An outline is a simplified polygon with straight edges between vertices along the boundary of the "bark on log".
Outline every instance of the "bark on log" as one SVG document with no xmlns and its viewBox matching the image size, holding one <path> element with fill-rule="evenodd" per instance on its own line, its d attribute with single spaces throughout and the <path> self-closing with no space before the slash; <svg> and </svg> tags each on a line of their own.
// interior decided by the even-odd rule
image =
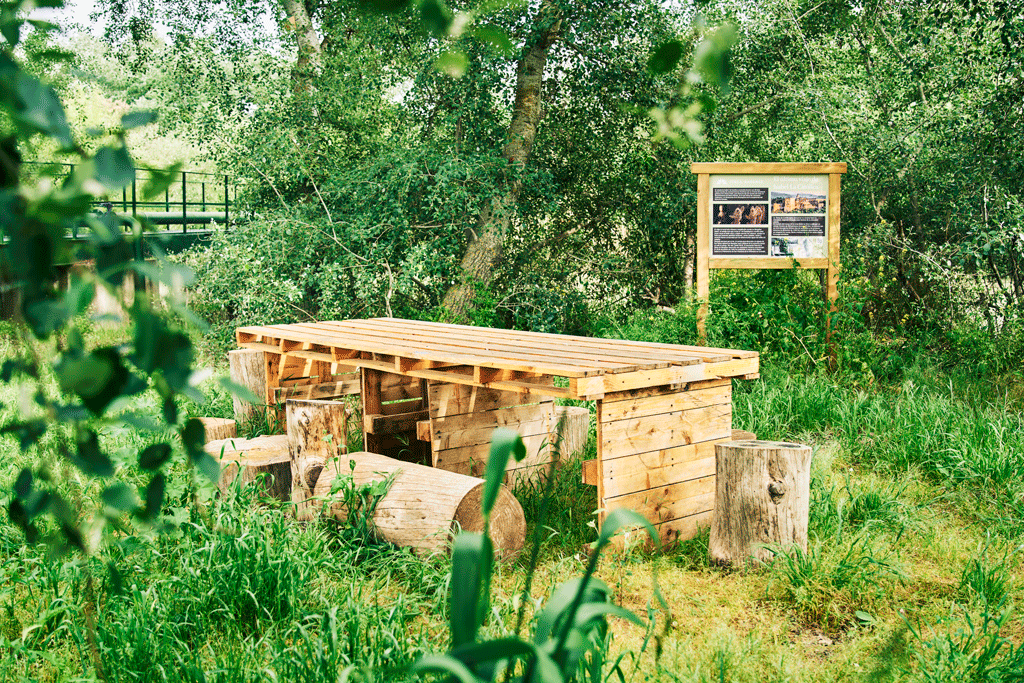
<svg viewBox="0 0 1024 683">
<path fill-rule="evenodd" d="M 373 526 L 382 538 L 397 545 L 411 548 L 421 556 L 444 550 L 457 527 L 467 531 L 483 531 L 483 519 L 480 506 L 484 483 L 482 479 L 397 460 L 373 453 L 359 452 L 332 460 L 320 472 L 313 492 L 316 497 L 329 500 L 324 513 L 343 522 L 348 514 L 343 503 L 329 494 L 336 477 L 352 474 L 354 484 L 359 486 L 384 480 L 391 474 L 394 478 L 387 492 L 377 503 L 372 516 Z M 509 559 L 520 551 L 525 541 L 526 525 L 522 507 L 508 489 L 501 486 L 491 517 L 490 532 L 497 556 Z M 354 470 L 350 468 L 350 461 L 355 463 Z"/>
<path fill-rule="evenodd" d="M 794 443 L 747 440 L 716 443 L 716 490 L 715 507 L 709 545 L 709 554 L 714 563 L 740 567 L 751 558 L 760 563 L 772 561 L 776 553 L 766 546 L 785 547 L 797 546 L 806 551 L 809 502 L 811 447 Z"/>
<path fill-rule="evenodd" d="M 266 407 L 264 403 L 267 391 L 265 351 L 250 349 L 236 349 L 228 352 L 231 381 L 250 390 L 256 397 L 260 398 L 260 402 L 255 404 L 237 397 L 233 397 L 235 422 L 246 433 L 255 425 L 266 421 Z"/>
<path fill-rule="evenodd" d="M 286 405 L 287 441 L 291 464 L 292 488 L 291 498 L 296 507 L 296 519 L 307 521 L 314 517 L 316 510 L 311 499 L 313 486 L 326 460 L 347 452 L 348 411 L 345 403 L 325 400 L 308 400 L 288 399 Z"/>
<path fill-rule="evenodd" d="M 262 494 L 267 497 L 286 502 L 291 498 L 291 469 L 286 435 L 262 436 L 249 439 L 234 438 L 212 441 L 205 445 L 206 452 L 221 462 L 221 474 L 218 485 L 222 493 L 226 494 L 235 486 L 243 486 L 262 477 Z"/>
<path fill-rule="evenodd" d="M 559 459 L 566 460 L 575 457 L 581 452 L 586 445 L 588 437 L 590 424 L 590 411 L 584 407 L 558 406 L 555 410 L 555 427 L 562 422 L 562 415 L 565 415 L 564 425 L 559 446 Z"/>
<path fill-rule="evenodd" d="M 204 425 L 205 441 L 207 443 L 220 440 L 235 438 L 237 434 L 235 421 L 225 418 L 203 417 L 199 417 L 200 422 Z"/>
</svg>

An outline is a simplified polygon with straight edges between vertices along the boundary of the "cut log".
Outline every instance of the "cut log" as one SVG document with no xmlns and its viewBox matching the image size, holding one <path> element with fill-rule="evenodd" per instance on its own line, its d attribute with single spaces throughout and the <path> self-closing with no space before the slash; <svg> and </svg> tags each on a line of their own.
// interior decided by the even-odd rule
<svg viewBox="0 0 1024 683">
<path fill-rule="evenodd" d="M 286 435 L 262 436 L 249 439 L 233 438 L 208 442 L 204 447 L 207 452 L 221 463 L 221 474 L 218 485 L 222 493 L 226 494 L 235 486 L 244 486 L 252 481 L 262 480 L 261 490 L 264 496 L 285 502 L 290 501 L 291 491 L 291 467 Z"/>
<path fill-rule="evenodd" d="M 715 445 L 717 478 L 714 515 L 710 534 L 709 553 L 713 562 L 736 567 L 742 566 L 751 559 L 760 564 L 774 559 L 777 549 L 796 546 L 806 551 L 809 505 L 811 447 L 794 443 L 746 440 L 719 443 Z"/>
<path fill-rule="evenodd" d="M 733 429 L 731 432 L 731 438 L 733 441 L 752 440 L 757 440 L 756 434 L 752 432 L 737 429 Z"/>
<path fill-rule="evenodd" d="M 319 471 L 327 460 L 347 452 L 347 435 L 349 411 L 344 403 L 325 400 L 310 400 L 288 399 L 286 403 L 287 442 L 290 457 L 293 488 L 291 498 L 296 507 L 296 519 L 307 521 L 315 516 L 315 507 L 310 500 Z M 304 476 L 308 472 L 308 478 Z"/>
<path fill-rule="evenodd" d="M 559 446 L 559 455 L 562 460 L 567 460 L 576 456 L 586 447 L 590 425 L 590 412 L 586 407 L 556 406 L 554 415 L 556 428 L 563 424 Z"/>
<path fill-rule="evenodd" d="M 233 400 L 235 421 L 248 434 L 254 425 L 261 425 L 266 422 L 266 406 L 267 382 L 265 352 L 257 349 L 236 349 L 228 352 L 230 371 L 230 379 L 235 383 L 249 390 L 260 399 L 259 403 L 253 403 L 236 396 Z"/>
<path fill-rule="evenodd" d="M 237 435 L 235 421 L 227 418 L 203 417 L 199 417 L 200 422 L 204 425 L 205 443 L 226 439 L 235 438 Z"/>
<path fill-rule="evenodd" d="M 444 550 L 456 530 L 483 531 L 481 500 L 484 484 L 482 479 L 397 460 L 372 453 L 358 452 L 331 460 L 319 473 L 313 493 L 319 499 L 326 499 L 325 514 L 341 521 L 347 518 L 347 509 L 337 495 L 331 496 L 330 491 L 337 477 L 352 475 L 354 485 L 361 486 L 394 477 L 387 492 L 377 503 L 371 520 L 376 531 L 383 539 L 400 546 L 409 547 L 419 554 L 425 555 Z M 526 527 L 522 507 L 506 487 L 501 486 L 491 517 L 490 532 L 496 553 L 502 558 L 510 558 L 520 551 L 525 541 Z"/>
</svg>

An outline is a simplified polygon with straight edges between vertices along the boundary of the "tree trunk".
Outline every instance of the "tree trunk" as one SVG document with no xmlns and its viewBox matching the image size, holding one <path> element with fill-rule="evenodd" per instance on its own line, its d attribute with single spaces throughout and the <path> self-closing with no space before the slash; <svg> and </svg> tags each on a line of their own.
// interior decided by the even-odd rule
<svg viewBox="0 0 1024 683">
<path fill-rule="evenodd" d="M 267 393 L 267 384 L 265 352 L 260 350 L 246 349 L 236 349 L 228 352 L 231 381 L 247 389 L 260 399 L 260 403 L 252 403 L 236 396 L 233 400 L 235 421 L 244 433 L 250 433 L 254 426 L 266 421 L 264 401 Z"/>
<path fill-rule="evenodd" d="M 806 551 L 809 507 L 811 448 L 805 445 L 783 442 L 745 440 L 716 443 L 716 493 L 714 514 L 709 543 L 709 555 L 714 563 L 741 567 L 751 558 L 758 563 L 771 561 L 776 553 L 775 549 L 797 546 Z"/>
<path fill-rule="evenodd" d="M 352 475 L 352 484 L 358 487 L 393 478 L 387 491 L 376 503 L 371 519 L 375 531 L 384 539 L 399 546 L 410 547 L 419 554 L 426 555 L 444 550 L 457 529 L 477 532 L 483 530 L 481 500 L 484 483 L 482 479 L 397 460 L 373 453 L 362 452 L 343 456 L 331 461 L 319 473 L 313 493 L 318 498 L 332 498 L 326 514 L 340 521 L 347 520 L 348 511 L 338 495 L 331 496 L 331 489 L 337 477 Z M 507 558 L 514 556 L 523 546 L 526 533 L 525 517 L 521 505 L 505 486 L 501 486 L 491 517 L 490 533 L 497 555 Z"/>
<path fill-rule="evenodd" d="M 292 86 L 294 95 L 306 93 L 311 89 L 311 77 L 314 70 L 321 65 L 321 40 L 313 25 L 309 10 L 301 0 L 283 0 L 282 4 L 286 14 L 286 28 L 295 33 L 297 48 L 297 59 L 292 71 Z"/>
<path fill-rule="evenodd" d="M 222 466 L 220 479 L 218 485 L 222 493 L 226 494 L 235 486 L 243 486 L 262 478 L 261 492 L 264 496 L 285 502 L 290 499 L 292 478 L 286 435 L 256 437 L 252 439 L 227 439 L 209 442 L 204 447 L 207 453 L 218 460 Z"/>
<path fill-rule="evenodd" d="M 465 254 L 461 262 L 460 280 L 447 291 L 442 303 L 455 321 L 465 322 L 479 287 L 487 287 L 492 281 L 494 271 L 501 261 L 504 241 L 521 188 L 521 180 L 509 179 L 504 192 L 496 195 L 483 207 L 478 218 L 476 230 L 471 232 Z M 531 153 L 542 111 L 541 100 L 544 69 L 550 48 L 557 38 L 561 29 L 561 20 L 552 2 L 547 1 L 542 4 L 535 21 L 537 29 L 533 42 L 525 48 L 518 64 L 514 110 L 503 153 L 510 166 L 518 171 L 525 167 Z"/>
<path fill-rule="evenodd" d="M 323 400 L 301 400 L 291 399 L 286 401 L 287 440 L 291 466 L 292 488 L 291 498 L 296 507 L 296 519 L 307 521 L 315 517 L 315 503 L 311 500 L 313 485 L 327 460 L 347 452 L 348 413 L 345 403 Z"/>
</svg>

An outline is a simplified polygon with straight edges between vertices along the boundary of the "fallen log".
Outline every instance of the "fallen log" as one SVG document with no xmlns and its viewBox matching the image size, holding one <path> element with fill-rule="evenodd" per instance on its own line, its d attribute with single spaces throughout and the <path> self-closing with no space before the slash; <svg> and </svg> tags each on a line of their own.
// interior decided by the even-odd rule
<svg viewBox="0 0 1024 683">
<path fill-rule="evenodd" d="M 353 485 L 360 487 L 393 478 L 387 491 L 377 502 L 372 514 L 372 526 L 383 539 L 400 546 L 409 547 L 419 554 L 424 555 L 444 550 L 457 529 L 478 532 L 484 530 L 481 503 L 484 481 L 478 478 L 397 460 L 373 453 L 359 452 L 332 459 L 319 472 L 312 494 L 323 503 L 324 514 L 340 521 L 346 520 L 348 512 L 340 496 L 330 492 L 338 477 L 351 475 Z M 508 489 L 501 486 L 491 515 L 490 534 L 498 557 L 511 558 L 520 551 L 525 541 L 526 525 L 522 507 Z"/>
<path fill-rule="evenodd" d="M 244 486 L 254 481 L 260 481 L 261 494 L 267 497 L 286 502 L 290 499 L 292 488 L 290 459 L 288 451 L 287 437 L 283 435 L 263 436 L 248 439 L 233 438 L 208 442 L 204 447 L 207 452 L 221 463 L 221 473 L 218 485 L 221 492 L 226 494 L 235 486 Z"/>
</svg>

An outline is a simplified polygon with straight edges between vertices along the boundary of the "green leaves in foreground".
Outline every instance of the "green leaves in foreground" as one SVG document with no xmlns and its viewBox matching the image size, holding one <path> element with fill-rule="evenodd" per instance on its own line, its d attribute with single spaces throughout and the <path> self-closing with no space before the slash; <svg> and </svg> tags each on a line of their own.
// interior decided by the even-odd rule
<svg viewBox="0 0 1024 683">
<path fill-rule="evenodd" d="M 608 641 L 607 617 L 618 617 L 643 626 L 642 621 L 632 612 L 614 604 L 610 588 L 593 576 L 601 550 L 610 543 L 617 533 L 628 528 L 642 527 L 657 544 L 658 536 L 650 522 L 635 512 L 619 509 L 608 514 L 584 575 L 559 584 L 539 612 L 532 639 L 523 638 L 518 633 L 481 641 L 478 636 L 490 611 L 489 591 L 493 562 L 493 547 L 487 534 L 460 533 L 453 542 L 451 592 L 449 610 L 451 647 L 448 653 L 425 655 L 411 668 L 416 674 L 439 673 L 463 683 L 500 680 L 528 682 L 559 683 L 583 678 L 601 682 Z M 523 460 L 527 452 L 520 436 L 511 430 L 497 429 L 494 434 L 486 470 L 482 510 L 487 521 L 498 494 L 509 459 Z"/>
</svg>

